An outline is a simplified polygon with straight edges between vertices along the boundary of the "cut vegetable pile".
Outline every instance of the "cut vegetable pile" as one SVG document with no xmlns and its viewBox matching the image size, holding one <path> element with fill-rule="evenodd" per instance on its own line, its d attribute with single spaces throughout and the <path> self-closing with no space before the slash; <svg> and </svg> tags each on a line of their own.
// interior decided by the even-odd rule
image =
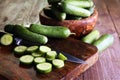
<svg viewBox="0 0 120 80">
<path fill-rule="evenodd" d="M 45 45 L 39 47 L 35 45 L 36 46 L 25 47 L 27 46 L 19 45 L 21 46 L 17 46 L 14 48 L 14 52 L 16 55 L 20 55 L 21 56 L 20 59 L 19 58 L 21 64 L 26 65 L 30 65 L 32 64 L 36 65 L 37 71 L 41 73 L 48 73 L 52 71 L 52 66 L 57 67 L 55 68 L 60 68 L 64 67 L 65 64 L 64 63 L 65 59 L 66 61 L 67 59 L 66 55 L 65 57 L 64 54 L 60 53 L 55 52 L 57 51 L 52 51 L 50 47 L 46 46 L 43 46 Z"/>
</svg>

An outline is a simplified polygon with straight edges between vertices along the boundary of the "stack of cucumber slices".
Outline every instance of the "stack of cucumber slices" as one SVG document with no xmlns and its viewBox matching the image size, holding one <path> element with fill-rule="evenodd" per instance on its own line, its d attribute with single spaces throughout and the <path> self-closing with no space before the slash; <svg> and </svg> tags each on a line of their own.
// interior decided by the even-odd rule
<svg viewBox="0 0 120 80">
<path fill-rule="evenodd" d="M 20 57 L 19 59 L 21 64 L 25 65 L 29 65 L 33 64 L 36 65 L 36 68 L 38 72 L 43 73 L 48 73 L 52 71 L 52 68 L 53 66 L 57 68 L 61 68 L 64 67 L 65 64 L 64 63 L 65 59 L 66 61 L 67 59 L 66 55 L 65 57 L 64 54 L 60 53 L 59 54 L 55 51 L 52 51 L 52 49 L 50 47 L 46 46 L 43 45 L 39 47 L 35 45 L 36 46 L 31 46 L 27 47 L 23 45 L 19 45 L 21 46 L 16 46 L 14 49 L 14 51 L 15 55 L 19 55 Z"/>
</svg>

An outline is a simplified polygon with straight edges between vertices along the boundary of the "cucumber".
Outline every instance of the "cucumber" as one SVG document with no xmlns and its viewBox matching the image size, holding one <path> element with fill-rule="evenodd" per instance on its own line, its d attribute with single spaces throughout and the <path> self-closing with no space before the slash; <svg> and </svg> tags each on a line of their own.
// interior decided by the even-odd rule
<svg viewBox="0 0 120 80">
<path fill-rule="evenodd" d="M 39 47 L 39 51 L 42 53 L 46 53 L 52 50 L 51 49 L 51 48 L 47 46 L 43 46 L 45 45 Z"/>
<path fill-rule="evenodd" d="M 65 0 L 63 1 L 67 4 L 70 4 L 78 7 L 87 8 L 92 7 L 94 4 L 92 0 L 85 0 L 87 1 L 79 0 Z"/>
<path fill-rule="evenodd" d="M 53 5 L 51 8 L 53 14 L 55 15 L 56 19 L 62 21 L 66 19 L 66 13 L 61 11 L 55 7 Z"/>
<path fill-rule="evenodd" d="M 14 49 L 14 53 L 18 55 L 22 55 L 25 54 L 25 53 L 27 49 L 27 47 L 23 45 L 19 45 L 21 46 L 16 46 Z"/>
<path fill-rule="evenodd" d="M 50 63 L 44 62 L 46 63 L 41 63 L 36 65 L 36 67 L 38 71 L 38 72 L 43 73 L 48 73 L 52 71 L 52 64 Z"/>
<path fill-rule="evenodd" d="M 34 57 L 39 57 L 43 55 L 39 52 L 33 52 L 30 54 Z"/>
<path fill-rule="evenodd" d="M 20 25 L 14 25 L 12 26 L 12 25 L 7 25 L 5 26 L 5 31 L 12 33 L 17 36 L 24 39 L 29 41 L 28 41 L 35 42 L 39 44 L 46 44 L 48 40 L 48 38 L 46 36 L 43 35 L 37 34 L 30 31 L 24 27 Z M 10 28 L 11 28 L 11 29 Z M 10 31 L 9 31 L 10 30 Z"/>
<path fill-rule="evenodd" d="M 59 59 L 56 59 L 52 60 L 53 67 L 54 65 L 56 68 L 60 68 L 64 67 L 64 61 Z"/>
<path fill-rule="evenodd" d="M 38 50 L 38 46 L 31 46 L 27 48 L 27 52 L 31 52 L 30 53 L 34 52 Z"/>
<path fill-rule="evenodd" d="M 46 57 L 47 61 L 51 61 L 55 59 L 57 55 L 56 51 L 50 51 L 46 53 Z"/>
<path fill-rule="evenodd" d="M 62 60 L 67 60 L 67 58 L 64 54 L 60 53 L 59 52 L 58 58 Z"/>
<path fill-rule="evenodd" d="M 31 25 L 29 30 L 33 32 L 41 34 L 49 37 L 56 38 L 66 38 L 70 36 L 70 35 L 74 33 L 71 33 L 69 29 L 67 27 L 59 26 L 51 26 L 43 25 L 33 24 Z"/>
<path fill-rule="evenodd" d="M 11 34 L 5 33 L 7 34 L 2 35 L 0 39 L 0 43 L 3 45 L 7 46 L 12 44 L 13 40 L 13 36 Z"/>
<path fill-rule="evenodd" d="M 46 62 L 46 59 L 43 57 L 37 57 L 35 58 L 34 59 L 34 63 L 37 64 Z"/>
<path fill-rule="evenodd" d="M 101 33 L 97 30 L 94 30 L 92 31 L 84 37 L 82 39 L 83 42 L 91 44 L 97 39 L 99 38 L 100 34 Z"/>
<path fill-rule="evenodd" d="M 68 4 L 64 2 L 63 2 L 59 4 L 63 11 L 67 13 L 68 14 L 74 15 L 75 16 L 88 17 L 91 15 L 89 10 L 79 7 L 69 4 Z"/>
<path fill-rule="evenodd" d="M 23 55 L 25 56 L 21 56 L 20 59 L 19 59 L 22 64 L 28 65 L 32 64 L 32 63 L 34 59 L 35 58 L 31 55 Z"/>
<path fill-rule="evenodd" d="M 55 59 L 55 58 L 57 55 L 56 51 L 50 51 L 46 53 L 46 57 L 48 58 Z"/>
<path fill-rule="evenodd" d="M 83 18 L 81 16 L 77 16 L 66 14 L 66 20 L 81 20 Z"/>
<path fill-rule="evenodd" d="M 113 35 L 109 34 L 103 34 L 100 38 L 93 43 L 93 45 L 97 47 L 98 48 L 98 52 L 101 52 L 107 48 L 111 45 L 113 44 L 114 40 L 114 39 Z"/>
</svg>

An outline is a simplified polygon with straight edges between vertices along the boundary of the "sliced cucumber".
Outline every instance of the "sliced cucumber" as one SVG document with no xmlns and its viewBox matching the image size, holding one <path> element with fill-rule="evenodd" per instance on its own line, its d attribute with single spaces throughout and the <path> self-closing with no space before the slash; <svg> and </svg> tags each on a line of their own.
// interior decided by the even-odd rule
<svg viewBox="0 0 120 80">
<path fill-rule="evenodd" d="M 43 55 L 39 52 L 33 52 L 32 55 L 34 57 L 39 57 Z"/>
<path fill-rule="evenodd" d="M 14 52 L 19 55 L 20 55 L 24 54 L 27 48 L 26 46 L 22 45 L 18 46 L 17 45 L 14 49 Z"/>
<path fill-rule="evenodd" d="M 36 64 L 42 63 L 46 62 L 46 59 L 44 57 L 38 57 L 34 58 L 35 65 Z"/>
<path fill-rule="evenodd" d="M 27 48 L 27 52 L 34 52 L 38 50 L 38 46 L 31 46 Z"/>
<path fill-rule="evenodd" d="M 50 59 L 51 57 L 51 59 L 55 59 L 56 55 L 57 55 L 56 51 L 50 51 L 46 53 L 46 57 Z"/>
<path fill-rule="evenodd" d="M 60 68 L 64 67 L 64 61 L 59 59 L 54 59 L 53 61 L 52 59 L 52 63 L 56 68 Z"/>
<path fill-rule="evenodd" d="M 67 58 L 64 54 L 60 53 L 59 52 L 58 58 L 62 60 L 67 60 Z"/>
<path fill-rule="evenodd" d="M 32 63 L 34 59 L 35 58 L 31 55 L 25 55 L 20 57 L 20 62 L 23 64 L 27 65 L 32 64 Z"/>
<path fill-rule="evenodd" d="M 49 63 L 45 62 L 47 63 L 43 63 L 37 64 L 37 66 L 36 67 L 39 72 L 42 73 L 48 73 L 52 71 L 52 65 L 53 64 Z"/>
<path fill-rule="evenodd" d="M 7 33 L 3 35 L 0 39 L 0 43 L 3 45 L 7 46 L 12 44 L 13 40 L 13 38 L 11 34 L 7 34 Z"/>
<path fill-rule="evenodd" d="M 51 49 L 51 48 L 47 46 L 40 46 L 39 51 L 42 53 L 46 53 L 52 50 Z"/>
</svg>

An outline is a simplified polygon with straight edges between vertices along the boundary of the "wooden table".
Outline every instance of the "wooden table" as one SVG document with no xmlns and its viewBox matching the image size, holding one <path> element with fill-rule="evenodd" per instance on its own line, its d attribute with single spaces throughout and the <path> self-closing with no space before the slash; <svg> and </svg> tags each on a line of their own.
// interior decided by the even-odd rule
<svg viewBox="0 0 120 80">
<path fill-rule="evenodd" d="M 120 80 L 120 41 L 119 37 L 120 33 L 120 0 L 94 0 L 95 2 L 96 7 L 99 13 L 99 16 L 97 24 L 95 28 L 99 30 L 102 33 L 100 34 L 108 33 L 113 34 L 115 39 L 115 41 L 113 45 L 104 51 L 105 52 L 100 53 L 99 59 L 96 64 L 95 64 L 85 72 L 76 78 L 75 80 Z M 46 2 L 48 0 L 0 0 L 0 30 L 3 30 L 4 26 L 4 25 L 9 23 L 12 24 L 24 24 L 28 25 L 31 23 L 39 23 L 39 15 L 38 15 L 40 10 L 47 5 Z"/>
</svg>

